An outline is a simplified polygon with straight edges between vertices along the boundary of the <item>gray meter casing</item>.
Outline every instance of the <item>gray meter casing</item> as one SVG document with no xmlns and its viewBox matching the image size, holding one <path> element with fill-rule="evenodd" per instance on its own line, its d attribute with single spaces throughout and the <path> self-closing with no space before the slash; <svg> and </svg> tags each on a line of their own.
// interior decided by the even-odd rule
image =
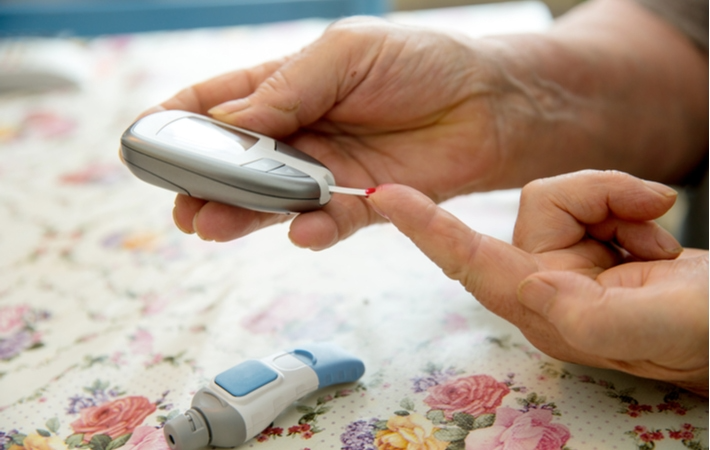
<svg viewBox="0 0 710 450">
<path fill-rule="evenodd" d="M 288 145 L 257 133 L 231 126 L 202 115 L 184 111 L 171 110 L 154 113 L 138 120 L 125 131 L 121 139 L 121 152 L 123 160 L 134 175 L 146 182 L 172 191 L 199 198 L 259 211 L 280 213 L 303 212 L 322 208 L 331 198 L 329 186 L 336 184 L 332 173 L 317 160 Z"/>
</svg>

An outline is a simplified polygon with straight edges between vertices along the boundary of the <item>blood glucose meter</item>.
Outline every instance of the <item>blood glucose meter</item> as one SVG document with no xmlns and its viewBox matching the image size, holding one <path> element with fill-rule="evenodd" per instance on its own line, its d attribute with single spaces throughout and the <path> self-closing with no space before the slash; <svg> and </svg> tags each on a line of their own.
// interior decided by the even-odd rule
<svg viewBox="0 0 710 450">
<path fill-rule="evenodd" d="M 167 422 L 164 428 L 166 441 L 172 450 L 196 450 L 207 446 L 218 447 L 237 447 L 263 431 L 287 407 L 300 398 L 318 389 L 335 384 L 357 381 L 366 370 L 362 361 L 333 344 L 319 343 L 299 347 L 290 351 L 280 352 L 258 360 L 247 360 L 217 375 L 208 386 L 198 391 L 193 397 L 190 409 Z"/>
<path fill-rule="evenodd" d="M 284 143 L 254 132 L 228 125 L 205 116 L 185 111 L 171 110 L 151 114 L 136 121 L 123 134 L 121 140 L 121 157 L 134 175 L 146 182 L 178 193 L 259 211 L 282 213 L 303 212 L 321 208 L 330 200 L 335 181 L 329 169 L 315 159 Z"/>
</svg>

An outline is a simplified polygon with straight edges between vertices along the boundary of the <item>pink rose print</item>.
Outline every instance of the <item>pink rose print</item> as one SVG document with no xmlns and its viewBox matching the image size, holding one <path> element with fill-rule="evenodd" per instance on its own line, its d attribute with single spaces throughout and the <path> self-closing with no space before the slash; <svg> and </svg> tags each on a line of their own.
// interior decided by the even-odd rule
<svg viewBox="0 0 710 450">
<path fill-rule="evenodd" d="M 71 185 L 94 184 L 112 184 L 125 178 L 125 172 L 119 164 L 115 163 L 110 164 L 90 163 L 89 165 L 79 170 L 64 175 L 59 179 L 62 183 Z"/>
<path fill-rule="evenodd" d="M 626 434 L 633 436 L 637 441 L 646 444 L 653 444 L 655 447 L 655 441 L 659 441 L 664 439 L 665 437 L 662 431 L 654 429 L 649 430 L 646 426 L 637 425 L 639 426 L 635 426 L 632 432 L 627 432 Z M 647 448 L 640 444 L 639 448 Z M 648 448 L 654 448 L 653 446 Z"/>
<path fill-rule="evenodd" d="M 23 127 L 23 132 L 27 131 L 46 139 L 65 136 L 76 130 L 77 124 L 75 120 L 53 112 L 47 111 L 36 111 L 27 115 L 24 120 Z"/>
<path fill-rule="evenodd" d="M 678 415 L 686 415 L 688 409 L 679 402 L 671 400 L 661 404 L 657 404 L 657 408 L 659 412 L 672 412 Z"/>
<path fill-rule="evenodd" d="M 310 424 L 304 423 L 305 424 L 295 425 L 288 428 L 288 436 L 300 435 L 304 439 L 309 439 L 313 437 L 314 433 L 311 428 L 312 428 Z"/>
<path fill-rule="evenodd" d="M 622 411 L 632 417 L 638 417 L 644 413 L 652 413 L 652 407 L 649 405 L 637 404 L 631 403 L 627 405 L 627 409 Z"/>
<path fill-rule="evenodd" d="M 492 427 L 478 429 L 469 433 L 465 440 L 465 450 L 505 450 L 509 449 L 524 450 L 558 450 L 562 448 L 570 437 L 570 432 L 564 425 L 551 423 L 552 417 L 552 411 L 545 409 L 532 409 L 527 412 L 523 412 L 507 407 L 497 408 L 495 421 Z"/>
<path fill-rule="evenodd" d="M 152 334 L 150 332 L 143 329 L 138 329 L 134 335 L 130 336 L 130 348 L 132 353 L 138 355 L 147 355 L 153 352 L 153 343 L 154 339 Z"/>
<path fill-rule="evenodd" d="M 34 330 L 36 325 L 39 321 L 46 320 L 50 317 L 48 311 L 34 310 L 26 305 L 18 305 L 14 306 L 5 306 L 0 309 L 0 360 L 9 360 L 26 350 L 41 347 L 42 334 Z"/>
<path fill-rule="evenodd" d="M 504 396 L 510 392 L 509 387 L 504 383 L 496 380 L 488 375 L 474 375 L 461 378 L 428 388 L 429 395 L 423 401 L 433 409 L 443 411 L 447 419 L 452 419 L 454 413 L 461 412 L 476 416 L 493 413 L 501 403 Z"/>
<path fill-rule="evenodd" d="M 70 424 L 75 433 L 84 433 L 84 441 L 88 443 L 95 434 L 105 434 L 114 439 L 125 434 L 133 432 L 136 427 L 142 424 L 145 418 L 156 410 L 156 405 L 143 396 L 130 396 L 121 398 L 96 406 L 81 409 L 79 419 Z"/>
<path fill-rule="evenodd" d="M 676 440 L 683 440 L 690 441 L 696 438 L 694 433 L 697 429 L 691 424 L 686 423 L 682 425 L 681 430 L 669 430 L 669 438 Z M 644 426 L 644 430 L 641 431 L 645 432 L 646 431 Z"/>
<path fill-rule="evenodd" d="M 165 440 L 162 428 L 157 428 L 150 426 L 140 426 L 135 429 L 131 437 L 122 448 L 122 450 L 170 450 L 170 448 Z"/>
<path fill-rule="evenodd" d="M 264 442 L 268 441 L 270 437 L 272 438 L 281 437 L 283 433 L 283 428 L 279 427 L 272 427 L 270 426 L 263 430 L 257 438 L 256 438 L 258 442 Z"/>
<path fill-rule="evenodd" d="M 0 335 L 9 335 L 19 330 L 25 326 L 25 321 L 26 317 L 30 312 L 30 308 L 25 305 L 20 305 L 16 306 L 7 306 L 0 308 Z"/>
</svg>

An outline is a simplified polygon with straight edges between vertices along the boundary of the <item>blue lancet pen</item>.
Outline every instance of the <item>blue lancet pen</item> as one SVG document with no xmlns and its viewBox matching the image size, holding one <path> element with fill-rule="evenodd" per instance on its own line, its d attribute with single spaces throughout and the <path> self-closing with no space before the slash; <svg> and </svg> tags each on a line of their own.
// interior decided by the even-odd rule
<svg viewBox="0 0 710 450">
<path fill-rule="evenodd" d="M 258 360 L 247 360 L 217 375 L 208 386 L 198 391 L 194 396 L 189 410 L 167 422 L 163 431 L 167 442 L 172 450 L 196 450 L 208 446 L 229 448 L 239 446 L 261 432 L 287 407 L 300 398 L 318 389 L 337 384 L 357 381 L 364 374 L 365 368 L 363 362 L 334 344 L 320 343 L 302 346 L 288 351 L 280 352 Z"/>
</svg>

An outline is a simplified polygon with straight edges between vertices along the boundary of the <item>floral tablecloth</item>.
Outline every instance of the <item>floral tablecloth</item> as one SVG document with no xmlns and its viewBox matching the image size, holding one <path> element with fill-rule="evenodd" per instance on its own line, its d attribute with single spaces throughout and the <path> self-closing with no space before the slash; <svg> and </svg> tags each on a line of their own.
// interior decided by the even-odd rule
<svg viewBox="0 0 710 450">
<path fill-rule="evenodd" d="M 327 24 L 319 19 L 257 26 L 106 37 L 73 43 L 85 54 L 87 79 L 77 88 L 38 94 L 6 94 L 0 98 L 0 449 L 165 449 L 161 426 L 189 407 L 192 395 L 216 374 L 240 362 L 313 341 L 333 341 L 363 359 L 367 370 L 360 382 L 328 388 L 301 399 L 245 447 L 259 449 L 437 450 L 482 449 L 699 449 L 708 447 L 708 401 L 661 383 L 555 361 L 535 350 L 516 329 L 487 311 L 389 225 L 372 226 L 328 251 L 316 253 L 294 248 L 287 239 L 285 226 L 277 226 L 231 243 L 207 243 L 178 232 L 171 221 L 172 194 L 137 181 L 117 160 L 118 137 L 140 111 L 198 80 L 295 51 L 318 36 Z M 529 2 L 394 14 L 392 20 L 478 33 L 540 31 L 549 25 L 549 15 L 541 5 Z M 510 240 L 519 192 L 503 191 L 458 198 L 444 205 L 479 231 Z"/>
</svg>

